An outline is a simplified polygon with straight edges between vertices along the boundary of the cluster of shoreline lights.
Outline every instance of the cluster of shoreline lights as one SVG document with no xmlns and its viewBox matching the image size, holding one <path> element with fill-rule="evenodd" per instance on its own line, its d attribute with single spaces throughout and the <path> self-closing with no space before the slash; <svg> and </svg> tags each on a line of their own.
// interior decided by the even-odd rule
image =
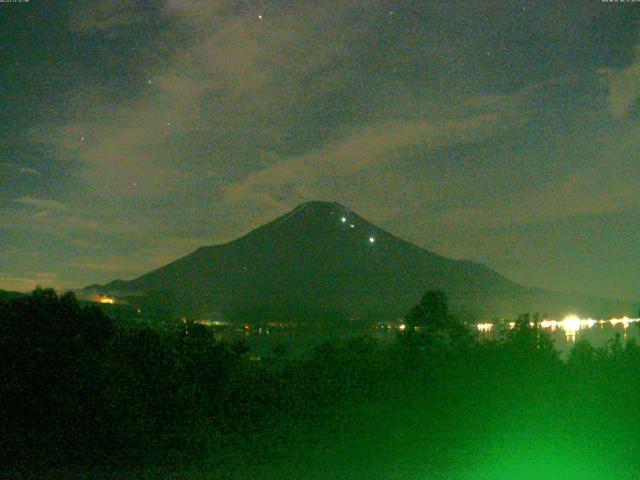
<svg viewBox="0 0 640 480">
<path fill-rule="evenodd" d="M 624 329 L 628 328 L 630 324 L 640 322 L 640 318 L 631 318 L 627 317 L 596 320 L 591 318 L 583 319 L 574 314 L 570 314 L 560 321 L 548 319 L 544 319 L 538 323 L 539 327 L 553 332 L 559 329 L 564 331 L 568 340 L 575 340 L 576 333 L 581 330 L 589 329 L 597 325 L 603 326 L 607 324 L 614 326 L 622 325 Z M 486 333 L 491 332 L 494 326 L 494 323 L 482 323 L 475 325 L 479 332 Z M 507 323 L 509 329 L 515 328 L 516 322 Z M 531 327 L 535 326 L 535 322 L 529 322 Z"/>
<path fill-rule="evenodd" d="M 354 229 L 355 227 L 356 226 L 352 223 L 349 223 L 347 217 L 343 215 L 340 220 L 341 220 L 341 223 L 346 224 L 348 224 L 349 228 Z M 375 243 L 376 240 L 374 236 L 369 236 L 368 239 L 369 243 Z"/>
</svg>

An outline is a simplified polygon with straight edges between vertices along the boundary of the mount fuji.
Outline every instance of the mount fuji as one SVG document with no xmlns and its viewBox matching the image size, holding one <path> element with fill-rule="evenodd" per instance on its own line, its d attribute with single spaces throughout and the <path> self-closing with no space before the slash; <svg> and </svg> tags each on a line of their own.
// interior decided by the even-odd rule
<svg viewBox="0 0 640 480">
<path fill-rule="evenodd" d="M 313 321 L 349 319 L 393 319 L 403 316 L 428 289 L 441 289 L 447 294 L 453 311 L 466 318 L 485 319 L 497 316 L 510 317 L 529 310 L 558 315 L 574 312 L 592 316 L 625 313 L 634 308 L 627 302 L 596 299 L 584 295 L 559 293 L 517 284 L 484 265 L 472 261 L 450 259 L 405 241 L 371 223 L 340 203 L 309 202 L 229 243 L 203 247 L 169 264 L 129 281 L 117 280 L 105 285 L 94 285 L 82 290 L 106 294 L 131 302 L 146 296 L 166 298 L 180 314 L 205 315 L 213 312 L 226 318 L 298 319 Z"/>
</svg>

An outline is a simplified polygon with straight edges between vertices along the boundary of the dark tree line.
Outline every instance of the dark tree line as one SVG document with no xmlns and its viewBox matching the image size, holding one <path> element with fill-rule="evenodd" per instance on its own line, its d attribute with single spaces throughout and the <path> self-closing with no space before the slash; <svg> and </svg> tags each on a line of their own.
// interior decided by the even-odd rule
<svg viewBox="0 0 640 480">
<path fill-rule="evenodd" d="M 126 471 L 131 468 L 167 468 L 171 473 L 194 464 L 207 464 L 213 478 L 280 478 L 273 473 L 278 466 L 305 463 L 322 468 L 364 468 L 359 459 L 365 458 L 372 472 L 420 461 L 433 470 L 465 466 L 488 441 L 522 432 L 552 441 L 566 434 L 588 442 L 605 440 L 610 447 L 640 448 L 637 435 L 640 430 L 640 349 L 635 342 L 615 340 L 598 349 L 580 341 L 563 362 L 549 337 L 521 316 L 515 328 L 482 343 L 448 311 L 444 294 L 430 291 L 407 316 L 408 331 L 391 344 L 381 345 L 366 336 L 322 344 L 306 354 L 291 358 L 279 350 L 261 361 L 254 361 L 243 346 L 216 342 L 207 326 L 179 323 L 163 329 L 147 325 L 119 329 L 97 308 L 80 305 L 72 294 L 57 295 L 53 290 L 36 290 L 30 295 L 0 302 L 0 462 L 10 474 L 28 469 L 56 469 L 68 464 Z M 389 451 L 394 455 L 374 455 L 375 451 Z"/>
</svg>

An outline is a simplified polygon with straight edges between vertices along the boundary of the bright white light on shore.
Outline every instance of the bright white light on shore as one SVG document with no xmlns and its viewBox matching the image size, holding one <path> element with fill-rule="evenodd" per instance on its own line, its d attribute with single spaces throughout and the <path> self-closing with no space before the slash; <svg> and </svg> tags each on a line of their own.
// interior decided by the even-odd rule
<svg viewBox="0 0 640 480">
<path fill-rule="evenodd" d="M 343 216 L 342 218 L 341 216 L 341 221 L 342 223 L 346 223 L 347 219 L 347 218 Z"/>
<path fill-rule="evenodd" d="M 375 242 L 375 238 L 373 237 L 369 237 L 369 241 L 370 243 L 374 243 Z"/>
<path fill-rule="evenodd" d="M 601 326 L 610 325 L 613 327 L 622 326 L 626 330 L 631 324 L 640 322 L 640 318 L 631 318 L 627 317 L 596 320 L 592 318 L 588 318 L 584 319 L 574 314 L 570 314 L 563 319 L 559 321 L 551 319 L 545 319 L 536 324 L 538 327 L 553 332 L 560 328 L 564 332 L 568 341 L 574 341 L 577 333 L 581 330 L 585 330 L 590 329 L 597 325 Z M 493 323 L 481 323 L 474 326 L 481 332 L 488 332 L 492 331 Z M 516 327 L 516 322 L 507 322 L 506 324 L 510 330 Z M 534 322 L 528 323 L 532 328 L 537 327 Z"/>
<path fill-rule="evenodd" d="M 581 326 L 581 322 L 580 318 L 576 315 L 567 315 L 560 323 L 563 329 L 568 332 L 574 332 L 579 330 Z"/>
<path fill-rule="evenodd" d="M 631 319 L 626 316 L 622 317 L 624 318 L 614 318 L 610 320 L 610 322 L 612 326 L 616 326 L 622 324 L 625 329 L 630 325 L 628 324 L 633 323 L 638 321 L 638 319 Z"/>
<path fill-rule="evenodd" d="M 539 324 L 541 328 L 545 329 L 549 329 L 554 332 L 558 325 L 558 322 L 554 320 L 550 320 L 544 319 L 546 320 L 542 320 Z"/>
</svg>

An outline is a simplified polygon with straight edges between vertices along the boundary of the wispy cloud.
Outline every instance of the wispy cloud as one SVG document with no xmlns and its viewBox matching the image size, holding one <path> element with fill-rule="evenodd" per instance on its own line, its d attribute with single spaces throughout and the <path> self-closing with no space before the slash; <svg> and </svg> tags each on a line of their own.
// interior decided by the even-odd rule
<svg viewBox="0 0 640 480">
<path fill-rule="evenodd" d="M 143 0 L 89 0 L 84 2 L 75 4 L 75 8 L 71 9 L 71 14 L 67 25 L 69 29 L 79 32 L 110 32 L 118 28 L 135 24 L 145 20 L 156 10 L 153 2 L 147 2 Z"/>
<path fill-rule="evenodd" d="M 19 173 L 31 175 L 40 176 L 40 174 L 36 169 L 28 167 L 18 167 L 17 169 Z"/>
<path fill-rule="evenodd" d="M 386 122 L 357 129 L 341 140 L 331 143 L 316 151 L 277 162 L 267 168 L 254 172 L 238 182 L 225 188 L 225 203 L 262 202 L 269 198 L 273 203 L 287 187 L 297 186 L 302 189 L 305 184 L 311 184 L 324 176 L 337 177 L 351 175 L 378 164 L 388 162 L 408 148 L 415 147 L 434 148 L 454 144 L 461 144 L 474 139 L 482 138 L 494 132 L 498 122 L 498 117 L 492 113 L 466 119 L 443 121 L 437 123 L 426 121 L 405 121 L 391 120 Z"/>
<path fill-rule="evenodd" d="M 48 287 L 63 290 L 77 288 L 77 285 L 72 282 L 61 280 L 56 277 L 36 275 L 38 274 L 23 276 L 5 275 L 0 273 L 0 286 L 5 290 L 24 292 L 28 292 L 33 290 L 37 287 Z"/>
<path fill-rule="evenodd" d="M 550 180 L 544 189 L 532 191 L 524 190 L 521 195 L 502 198 L 497 198 L 490 204 L 444 210 L 436 217 L 442 228 L 463 228 L 470 225 L 476 228 L 491 229 L 499 227 L 538 223 L 553 222 L 579 216 L 594 216 L 606 214 L 616 214 L 640 211 L 640 199 L 637 194 L 637 183 L 634 175 L 628 175 L 635 171 L 618 162 L 614 162 L 600 168 L 590 168 L 575 172 Z M 634 170 L 640 173 L 640 168 Z"/>
<path fill-rule="evenodd" d="M 68 205 L 62 202 L 56 200 L 35 198 L 36 197 L 23 196 L 25 197 L 18 198 L 14 200 L 17 203 L 47 210 L 62 212 L 68 210 Z"/>
<path fill-rule="evenodd" d="M 148 268 L 148 265 L 144 264 L 124 263 L 120 264 L 108 263 L 93 263 L 73 262 L 68 265 L 73 268 L 90 271 L 107 272 L 127 272 L 144 271 L 144 268 Z"/>
<path fill-rule="evenodd" d="M 635 104 L 640 97 L 640 46 L 636 48 L 636 58 L 631 64 L 624 68 L 620 69 L 606 69 L 602 71 L 609 84 L 609 107 L 612 114 L 616 117 L 624 117 Z"/>
<path fill-rule="evenodd" d="M 6 162 L 2 162 L 0 165 L 0 169 L 3 169 L 11 171 L 17 172 L 24 175 L 40 176 L 40 172 L 34 168 L 30 167 L 26 167 Z"/>
</svg>

